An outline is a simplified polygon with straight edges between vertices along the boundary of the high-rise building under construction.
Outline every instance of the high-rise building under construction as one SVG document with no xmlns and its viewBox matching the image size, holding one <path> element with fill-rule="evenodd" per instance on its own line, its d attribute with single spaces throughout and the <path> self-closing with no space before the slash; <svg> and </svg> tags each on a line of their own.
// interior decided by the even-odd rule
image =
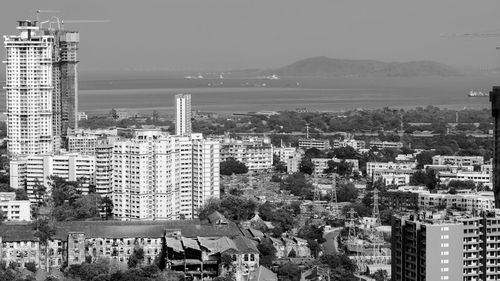
<svg viewBox="0 0 500 281">
<path fill-rule="evenodd" d="M 10 156 L 50 153 L 60 148 L 61 136 L 65 136 L 68 129 L 76 129 L 77 123 L 77 101 L 78 97 L 77 76 L 77 50 L 79 39 L 79 33 L 74 31 L 68 31 L 57 28 L 41 28 L 37 21 L 20 21 L 17 29 L 21 31 L 19 35 L 4 36 L 4 45 L 6 49 L 6 72 L 7 126 L 8 152 Z"/>
<path fill-rule="evenodd" d="M 493 170 L 492 174 L 493 178 L 493 188 L 495 200 L 495 208 L 500 208 L 500 154 L 500 86 L 495 86 L 490 93 L 490 99 L 492 111 L 492 116 L 494 119 L 494 145 L 493 164 L 492 162 Z"/>
</svg>

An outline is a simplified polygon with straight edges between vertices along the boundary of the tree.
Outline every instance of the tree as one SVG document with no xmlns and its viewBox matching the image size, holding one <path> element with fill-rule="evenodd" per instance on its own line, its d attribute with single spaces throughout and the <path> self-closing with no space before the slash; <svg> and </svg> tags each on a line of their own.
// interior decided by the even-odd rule
<svg viewBox="0 0 500 281">
<path fill-rule="evenodd" d="M 6 218 L 4 214 L 3 211 L 0 210 L 0 225 Z"/>
<path fill-rule="evenodd" d="M 287 168 L 286 164 L 280 161 L 279 163 L 275 165 L 275 171 L 279 173 L 283 173 L 287 172 Z"/>
<path fill-rule="evenodd" d="M 450 180 L 448 184 L 449 189 L 450 188 L 459 189 L 467 189 L 472 190 L 476 188 L 476 187 L 475 183 L 471 180 L 462 181 L 460 180 Z"/>
<path fill-rule="evenodd" d="M 102 210 L 105 214 L 106 219 L 112 218 L 113 216 L 113 208 L 114 208 L 112 200 L 108 197 L 107 196 L 103 198 L 101 202 Z"/>
<path fill-rule="evenodd" d="M 113 108 L 113 110 L 112 108 L 109 114 L 110 116 L 113 120 L 117 120 L 119 117 L 117 110 Z"/>
<path fill-rule="evenodd" d="M 301 196 L 304 198 L 312 198 L 313 187 L 312 184 L 307 181 L 303 173 L 295 173 L 286 177 L 282 182 L 280 188 L 286 190 L 287 190 L 292 194 L 296 196 Z"/>
<path fill-rule="evenodd" d="M 272 240 L 268 238 L 264 238 L 257 246 L 258 251 L 259 249 L 260 255 L 260 264 L 269 267 L 271 266 L 273 262 L 276 258 L 276 250 L 274 246 L 273 245 Z"/>
<path fill-rule="evenodd" d="M 231 220 L 238 221 L 245 221 L 251 219 L 253 216 L 257 207 L 257 205 L 253 200 L 231 195 L 229 195 L 220 200 L 216 199 L 210 199 L 199 211 L 199 218 L 202 220 L 207 219 L 209 215 L 216 211 L 220 212 L 222 214 L 227 218 Z"/>
<path fill-rule="evenodd" d="M 310 175 L 313 173 L 314 169 L 314 165 L 309 157 L 304 157 L 301 161 L 299 165 L 299 171 L 302 173 Z"/>
<path fill-rule="evenodd" d="M 357 199 L 358 197 L 358 189 L 352 183 L 348 183 L 346 184 L 340 185 L 340 186 L 337 190 L 337 201 L 340 202 L 351 202 Z"/>
<path fill-rule="evenodd" d="M 378 269 L 375 273 L 372 274 L 372 278 L 376 279 L 374 280 L 377 281 L 387 281 L 388 279 L 388 274 L 386 270 L 382 269 Z"/>
<path fill-rule="evenodd" d="M 53 235 L 55 235 L 56 232 L 54 227 L 50 221 L 46 219 L 42 219 L 40 218 L 35 221 L 34 221 L 32 225 L 34 229 L 34 236 L 37 237 L 42 245 L 46 245 L 48 240 L 51 240 Z"/>
<path fill-rule="evenodd" d="M 243 163 L 239 161 L 238 162 L 235 158 L 229 157 L 226 161 L 222 161 L 220 164 L 220 175 L 244 174 L 248 172 L 248 170 L 247 166 Z"/>
<path fill-rule="evenodd" d="M 34 273 L 36 273 L 37 270 L 36 265 L 34 262 L 26 262 L 28 263 L 24 263 L 26 264 L 24 265 L 26 269 Z"/>
<path fill-rule="evenodd" d="M 232 266 L 233 262 L 232 256 L 226 253 L 223 253 L 221 256 L 221 264 L 227 269 L 228 269 Z"/>
<path fill-rule="evenodd" d="M 127 264 L 129 268 L 134 268 L 143 263 L 144 259 L 144 250 L 141 248 L 135 248 L 130 256 L 128 261 Z"/>
<path fill-rule="evenodd" d="M 422 151 L 416 156 L 417 162 L 417 168 L 421 169 L 425 166 L 424 165 L 432 164 L 432 157 L 436 154 L 432 151 Z"/>
<path fill-rule="evenodd" d="M 292 263 L 287 263 L 278 268 L 278 272 L 279 280 L 288 281 L 296 281 L 300 280 L 301 275 L 301 271 L 299 267 L 299 265 Z"/>
</svg>

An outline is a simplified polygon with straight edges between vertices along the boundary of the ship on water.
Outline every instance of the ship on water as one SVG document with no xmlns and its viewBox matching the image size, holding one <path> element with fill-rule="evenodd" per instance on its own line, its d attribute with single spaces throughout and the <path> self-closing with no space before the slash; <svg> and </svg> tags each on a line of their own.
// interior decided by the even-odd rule
<svg viewBox="0 0 500 281">
<path fill-rule="evenodd" d="M 471 90 L 468 95 L 470 97 L 488 97 L 489 95 L 488 93 L 484 93 L 480 91 L 477 91 Z"/>
</svg>

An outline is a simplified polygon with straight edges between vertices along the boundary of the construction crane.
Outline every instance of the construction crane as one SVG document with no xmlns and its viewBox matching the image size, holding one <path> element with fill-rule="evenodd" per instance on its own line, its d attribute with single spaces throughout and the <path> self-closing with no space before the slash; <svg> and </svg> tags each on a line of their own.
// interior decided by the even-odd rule
<svg viewBox="0 0 500 281">
<path fill-rule="evenodd" d="M 59 11 L 57 10 L 37 10 L 35 11 L 36 15 L 36 19 L 38 23 L 39 21 L 39 14 L 44 13 L 59 13 Z"/>
<path fill-rule="evenodd" d="M 43 24 L 49 24 L 49 29 L 52 29 L 52 24 L 56 25 L 58 30 L 64 30 L 64 24 L 76 24 L 97 23 L 108 23 L 112 21 L 108 19 L 100 20 L 61 20 L 59 17 L 53 16 L 48 20 L 43 21 L 43 22 L 39 22 L 39 19 L 39 14 L 43 12 L 44 13 L 49 13 L 56 12 L 58 11 L 46 10 L 37 10 L 37 21 L 39 23 L 39 27 L 42 27 Z"/>
</svg>

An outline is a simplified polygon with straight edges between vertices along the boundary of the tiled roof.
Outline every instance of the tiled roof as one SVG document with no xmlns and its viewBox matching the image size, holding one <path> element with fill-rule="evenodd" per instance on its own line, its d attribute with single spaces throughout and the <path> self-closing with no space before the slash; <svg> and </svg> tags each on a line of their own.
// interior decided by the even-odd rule
<svg viewBox="0 0 500 281">
<path fill-rule="evenodd" d="M 249 281 L 277 281 L 278 279 L 276 274 L 270 270 L 263 266 L 259 266 L 259 268 L 255 271 L 250 274 Z"/>
<path fill-rule="evenodd" d="M 163 220 L 161 221 L 83 221 L 57 222 L 55 225 L 56 233 L 52 238 L 66 241 L 68 233 L 84 233 L 86 237 L 119 238 L 142 237 L 162 237 L 165 232 L 180 231 L 182 236 L 187 238 L 204 237 L 216 237 L 227 236 L 231 238 L 242 234 L 237 225 L 231 222 L 224 225 L 201 224 L 199 220 L 187 220 L 167 221 Z M 31 241 L 35 240 L 33 227 L 29 224 L 11 224 L 5 223 L 0 225 L 0 235 L 4 241 Z"/>
<path fill-rule="evenodd" d="M 237 248 L 240 253 L 260 253 L 258 249 L 257 250 L 256 242 L 250 239 L 243 236 L 238 236 L 232 240 L 234 241 L 234 242 Z"/>
</svg>

